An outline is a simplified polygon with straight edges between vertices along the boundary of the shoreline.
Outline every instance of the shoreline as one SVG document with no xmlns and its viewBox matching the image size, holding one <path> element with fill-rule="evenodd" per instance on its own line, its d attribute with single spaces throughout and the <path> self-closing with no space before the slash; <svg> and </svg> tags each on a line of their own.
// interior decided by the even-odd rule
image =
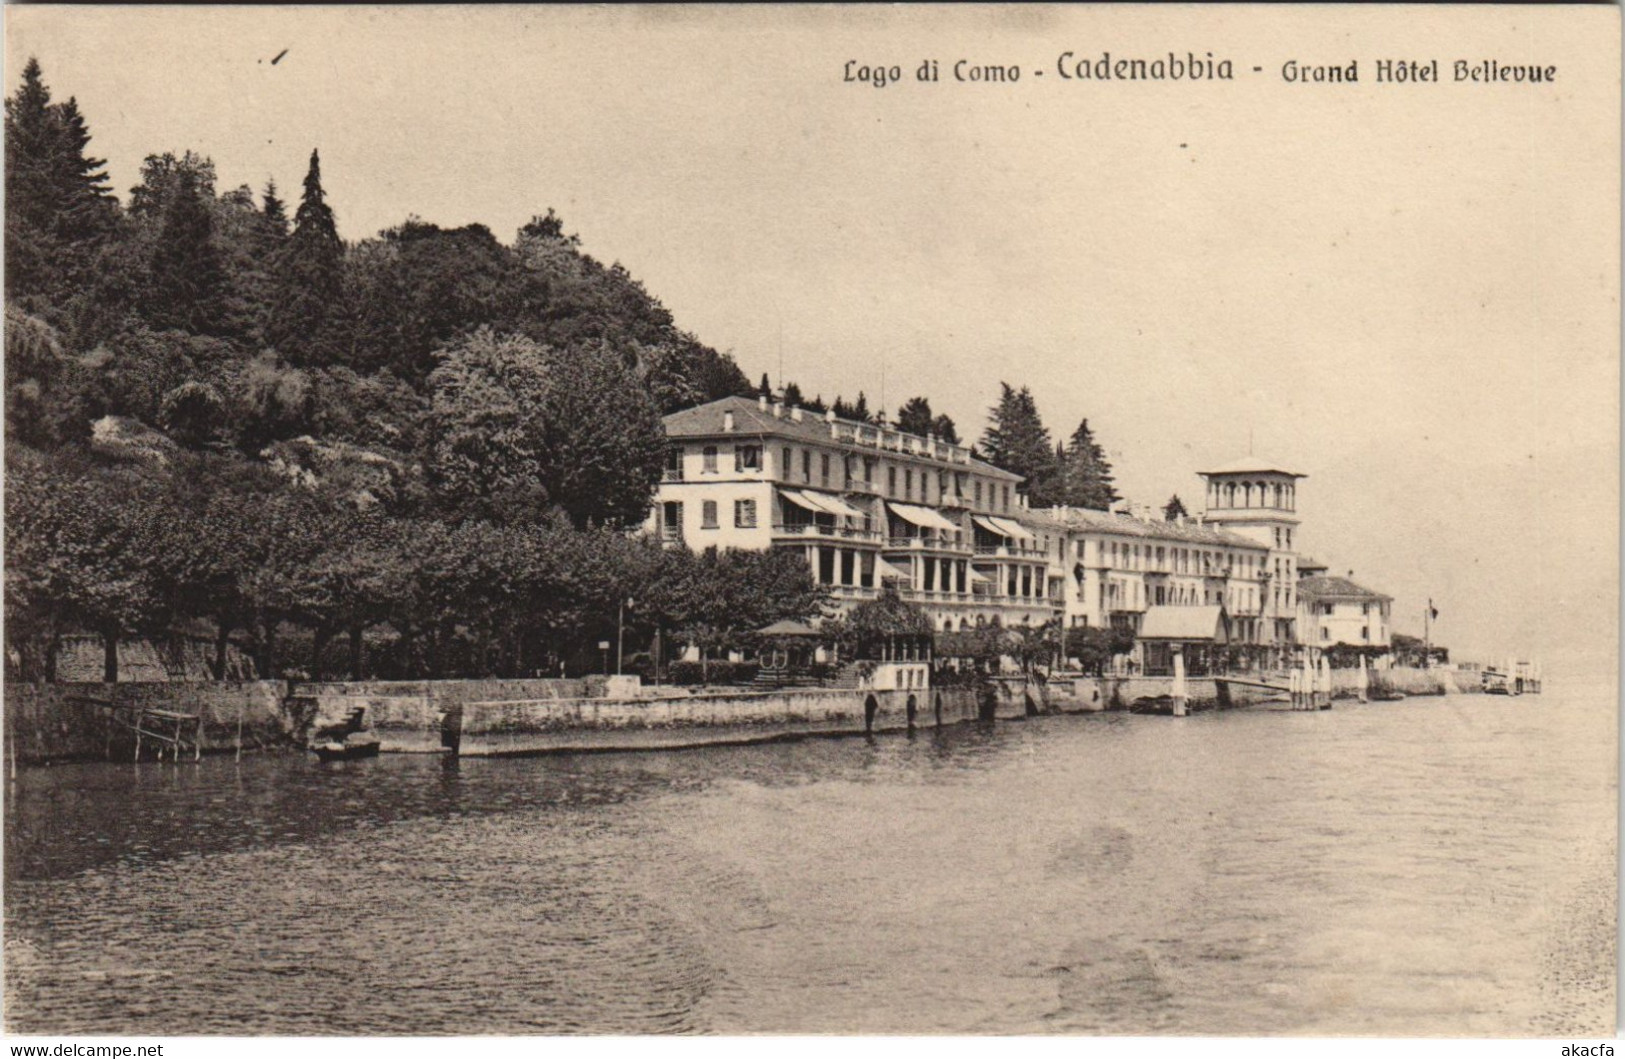
<svg viewBox="0 0 1625 1059">
<path fill-rule="evenodd" d="M 383 753 L 453 753 L 471 757 L 682 749 L 933 728 L 978 721 L 997 722 L 1044 715 L 1124 710 L 1149 711 L 1170 692 L 1171 678 L 1138 676 L 1084 677 L 1065 673 L 1043 682 L 999 677 L 982 686 L 878 690 L 855 688 L 714 688 L 682 694 L 651 688 L 611 697 L 601 682 L 550 679 L 522 680 L 377 681 L 292 684 L 274 681 L 234 682 L 8 685 L 5 690 L 6 755 L 12 769 L 64 761 L 134 761 L 133 740 L 113 722 L 108 705 L 184 712 L 197 718 L 196 749 L 184 748 L 179 758 L 267 750 L 306 750 L 314 733 L 340 725 L 357 710 Z M 1466 671 L 1396 669 L 1371 672 L 1372 694 L 1437 695 L 1479 692 L 1477 676 Z M 1188 682 L 1193 710 L 1242 708 L 1272 701 L 1272 692 L 1192 676 Z M 1333 670 L 1333 700 L 1355 698 L 1357 671 Z"/>
</svg>

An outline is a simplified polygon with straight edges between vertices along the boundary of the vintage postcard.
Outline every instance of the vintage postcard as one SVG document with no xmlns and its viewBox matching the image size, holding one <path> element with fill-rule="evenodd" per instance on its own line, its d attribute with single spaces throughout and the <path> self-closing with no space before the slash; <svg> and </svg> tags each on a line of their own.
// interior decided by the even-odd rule
<svg viewBox="0 0 1625 1059">
<path fill-rule="evenodd" d="M 1614 6 L 776 6 L 8 7 L 5 12 L 4 1029 L 43 1047 L 249 1047 L 279 1038 L 484 1037 L 701 1035 L 1550 1038 L 1601 1056 L 1616 1028 L 1621 15 Z"/>
</svg>

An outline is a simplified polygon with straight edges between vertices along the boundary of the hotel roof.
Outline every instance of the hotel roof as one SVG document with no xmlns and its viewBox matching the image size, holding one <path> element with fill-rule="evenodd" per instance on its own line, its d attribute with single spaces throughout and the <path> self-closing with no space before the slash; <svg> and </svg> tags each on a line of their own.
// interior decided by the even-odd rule
<svg viewBox="0 0 1625 1059">
<path fill-rule="evenodd" d="M 1307 602 L 1333 600 L 1358 601 L 1391 601 L 1392 597 L 1363 587 L 1345 577 L 1331 576 L 1314 576 L 1300 579 L 1297 584 L 1298 594 Z"/>
<path fill-rule="evenodd" d="M 1139 519 L 1124 514 L 1081 508 L 1053 507 L 1022 512 L 1016 520 L 1051 532 L 1068 530 L 1107 533 L 1127 536 L 1186 543 L 1245 548 L 1268 552 L 1268 546 L 1256 540 L 1209 525 L 1203 525 L 1187 519 L 1184 523 Z"/>
<path fill-rule="evenodd" d="M 992 477 L 1018 482 L 1023 477 L 970 456 L 966 447 L 939 442 L 887 428 L 824 415 L 803 408 L 802 420 L 796 421 L 787 407 L 779 417 L 775 415 L 772 406 L 763 410 L 758 400 L 734 395 L 670 414 L 663 419 L 666 435 L 676 438 L 697 438 L 755 436 L 787 438 L 860 452 L 888 452 L 941 463 L 951 462 L 933 454 L 940 448 L 949 447 L 965 454 L 962 460 L 950 461 Z M 892 443 L 884 446 L 856 441 L 854 435 L 860 434 L 883 438 Z M 734 430 L 724 430 L 724 415 L 727 411 L 734 414 Z M 894 446 L 899 444 L 920 446 L 924 452 Z M 833 423 L 844 436 L 832 437 L 830 428 Z"/>
<path fill-rule="evenodd" d="M 1200 475 L 1207 476 L 1241 474 L 1279 474 L 1304 479 L 1307 475 L 1285 469 L 1277 463 L 1249 456 L 1231 462 L 1213 470 L 1198 472 Z"/>
</svg>

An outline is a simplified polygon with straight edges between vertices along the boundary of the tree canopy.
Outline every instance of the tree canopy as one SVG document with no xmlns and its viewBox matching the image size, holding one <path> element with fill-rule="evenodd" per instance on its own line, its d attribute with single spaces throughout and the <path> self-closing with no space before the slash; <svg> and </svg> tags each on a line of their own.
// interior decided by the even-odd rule
<svg viewBox="0 0 1625 1059">
<path fill-rule="evenodd" d="M 625 532 L 644 519 L 663 460 L 662 414 L 753 388 L 735 362 L 687 333 L 624 267 L 596 262 L 550 209 L 505 242 L 479 223 L 446 229 L 412 217 L 374 237 L 343 241 L 317 152 L 312 149 L 294 215 L 270 178 L 262 188 L 219 188 L 214 160 L 189 151 L 148 154 L 125 204 L 112 197 L 76 101 L 54 102 L 38 63 L 30 61 L 6 107 L 7 639 L 12 658 L 39 677 L 65 634 L 102 635 L 115 669 L 118 638 L 212 631 L 221 661 L 230 641 L 257 659 L 261 673 L 347 671 L 413 676 L 548 671 L 595 640 L 628 592 L 664 597 L 664 625 L 815 617 L 823 594 L 783 559 L 700 558 L 661 551 Z M 715 562 L 728 589 L 719 600 L 701 596 L 693 568 Z"/>
</svg>

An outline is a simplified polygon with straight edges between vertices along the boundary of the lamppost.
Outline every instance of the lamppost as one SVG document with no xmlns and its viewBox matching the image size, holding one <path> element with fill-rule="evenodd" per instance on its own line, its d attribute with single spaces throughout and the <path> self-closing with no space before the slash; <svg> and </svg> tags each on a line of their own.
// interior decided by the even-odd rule
<svg viewBox="0 0 1625 1059">
<path fill-rule="evenodd" d="M 617 656 L 616 676 L 622 675 L 623 669 L 624 629 L 624 614 L 626 610 L 634 607 L 635 601 L 628 597 L 618 605 L 616 650 Z"/>
</svg>

